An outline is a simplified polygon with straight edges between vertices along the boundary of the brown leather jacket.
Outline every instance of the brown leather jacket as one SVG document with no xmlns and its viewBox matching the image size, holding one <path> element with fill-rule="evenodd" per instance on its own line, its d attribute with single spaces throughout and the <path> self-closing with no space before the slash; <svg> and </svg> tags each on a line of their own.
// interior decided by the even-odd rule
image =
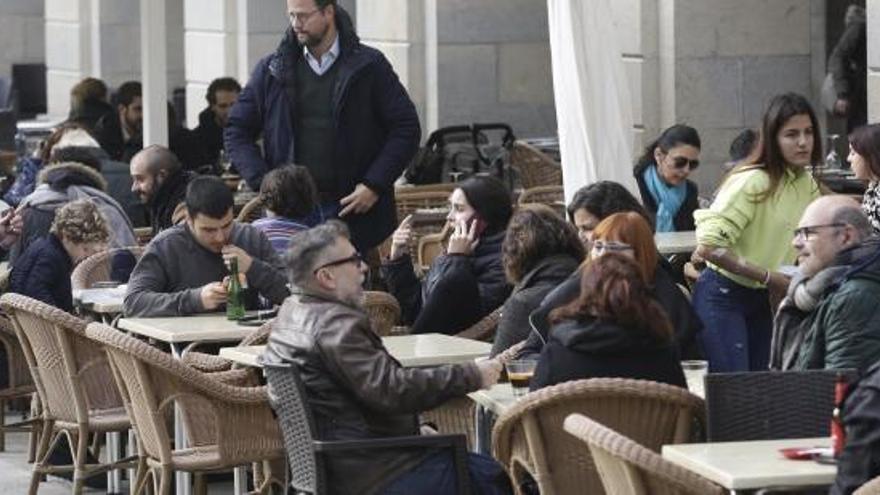
<svg viewBox="0 0 880 495">
<path fill-rule="evenodd" d="M 262 359 L 268 363 L 295 363 L 298 367 L 307 392 L 320 438 L 326 440 L 346 440 L 417 434 L 417 413 L 436 407 L 451 398 L 463 395 L 479 388 L 481 379 L 477 368 L 473 363 L 425 368 L 405 368 L 387 352 L 380 338 L 371 329 L 367 315 L 362 309 L 319 295 L 295 293 L 285 301 L 281 308 Z M 398 451 L 374 451 L 335 456 L 327 464 L 331 493 L 364 494 L 374 493 L 400 474 L 415 467 L 430 452 Z"/>
</svg>

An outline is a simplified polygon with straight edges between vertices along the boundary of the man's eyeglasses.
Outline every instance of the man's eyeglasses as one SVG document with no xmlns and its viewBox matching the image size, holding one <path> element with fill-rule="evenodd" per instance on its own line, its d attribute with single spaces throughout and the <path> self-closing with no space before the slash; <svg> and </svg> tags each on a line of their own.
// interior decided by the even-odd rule
<svg viewBox="0 0 880 495">
<path fill-rule="evenodd" d="M 323 10 L 323 8 L 318 8 L 309 12 L 303 12 L 299 13 L 289 12 L 288 14 L 291 24 L 299 23 L 301 25 L 306 24 L 311 18 L 314 14 L 318 12 Z"/>
<path fill-rule="evenodd" d="M 349 263 L 354 263 L 359 267 L 363 262 L 363 258 L 360 253 L 356 252 L 354 254 L 348 257 L 326 263 L 314 269 L 313 273 L 316 273 L 320 270 L 324 268 L 330 268 L 328 267 L 343 265 Z"/>
<path fill-rule="evenodd" d="M 623 252 L 633 250 L 632 246 L 624 243 L 616 242 L 609 242 L 598 240 L 592 242 L 592 249 L 598 252 Z"/>
<path fill-rule="evenodd" d="M 692 171 L 698 168 L 700 164 L 700 160 L 690 160 L 682 156 L 672 157 L 673 163 L 673 167 L 677 169 L 682 169 L 686 167 L 689 167 L 691 171 Z"/>
<path fill-rule="evenodd" d="M 844 223 L 831 223 L 829 224 L 825 224 L 801 227 L 796 229 L 793 231 L 794 239 L 798 239 L 801 238 L 806 241 L 810 241 L 812 237 L 816 235 L 821 228 L 838 228 L 848 226 Z"/>
</svg>

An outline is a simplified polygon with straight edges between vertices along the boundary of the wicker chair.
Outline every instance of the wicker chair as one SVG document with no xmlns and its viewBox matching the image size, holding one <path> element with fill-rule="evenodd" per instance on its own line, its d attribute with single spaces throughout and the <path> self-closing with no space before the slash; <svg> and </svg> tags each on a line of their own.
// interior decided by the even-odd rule
<svg viewBox="0 0 880 495">
<path fill-rule="evenodd" d="M 829 419 L 833 407 L 833 394 L 835 378 L 840 371 L 851 377 L 856 376 L 854 370 L 812 370 L 808 371 L 721 373 L 711 373 L 705 376 L 705 393 L 708 419 L 707 432 L 708 440 L 714 442 L 816 437 L 829 436 Z"/>
<path fill-rule="evenodd" d="M 377 335 L 382 336 L 390 335 L 392 328 L 398 323 L 401 313 L 401 309 L 397 300 L 390 293 L 379 291 L 365 291 L 365 299 L 364 308 L 368 315 L 373 330 Z"/>
<path fill-rule="evenodd" d="M 411 191 L 401 192 L 399 189 L 395 194 L 395 202 L 397 211 L 398 219 L 402 221 L 405 217 L 419 209 L 444 209 L 448 207 L 448 203 L 450 191 L 437 190 L 421 191 Z"/>
<path fill-rule="evenodd" d="M 580 414 L 575 413 L 568 416 L 564 421 L 563 429 L 575 437 L 586 443 L 592 456 L 606 493 L 618 495 L 639 495 L 643 494 L 662 495 L 721 495 L 727 492 L 724 488 L 698 475 L 665 460 L 661 456 L 626 437 Z"/>
<path fill-rule="evenodd" d="M 239 212 L 235 220 L 240 223 L 251 223 L 255 220 L 264 216 L 263 205 L 262 198 L 258 195 L 246 203 Z"/>
<path fill-rule="evenodd" d="M 537 483 L 541 493 L 545 495 L 564 494 L 605 493 L 588 449 L 561 429 L 565 417 L 574 412 L 583 413 L 635 439 L 648 448 L 657 451 L 666 443 L 683 443 L 690 440 L 694 421 L 703 419 L 703 400 L 678 387 L 647 381 L 617 378 L 594 378 L 563 383 L 529 393 L 498 418 L 493 430 L 493 455 L 507 470 L 517 491 L 522 484 L 527 471 Z"/>
<path fill-rule="evenodd" d="M 864 484 L 855 491 L 852 495 L 880 495 L 880 477 L 875 477 Z"/>
<path fill-rule="evenodd" d="M 527 189 L 539 186 L 562 185 L 562 169 L 560 164 L 547 155 L 531 145 L 522 141 L 516 141 L 513 145 L 510 155 L 511 167 L 515 169 L 519 176 L 522 188 Z"/>
<path fill-rule="evenodd" d="M 465 338 L 487 342 L 492 342 L 501 318 L 502 310 L 503 306 L 500 306 L 477 322 L 466 329 L 456 334 L 457 337 Z"/>
<path fill-rule="evenodd" d="M 517 203 L 520 207 L 531 204 L 543 204 L 549 206 L 563 218 L 565 218 L 564 189 L 562 185 L 549 185 L 547 186 L 537 186 L 524 190 L 517 199 Z"/>
<path fill-rule="evenodd" d="M 211 373 L 228 371 L 238 366 L 237 364 L 225 358 L 216 355 L 192 351 L 184 355 L 182 362 L 203 372 Z M 244 347 L 248 346 L 265 345 L 271 332 L 272 326 L 275 320 L 273 319 L 265 323 L 252 333 L 240 341 L 239 346 Z"/>
<path fill-rule="evenodd" d="M 174 471 L 201 472 L 228 470 L 253 463 L 263 463 L 268 470 L 271 461 L 284 458 L 280 433 L 269 406 L 266 387 L 235 386 L 215 379 L 176 360 L 170 355 L 104 324 L 92 323 L 86 329 L 87 336 L 104 346 L 111 368 L 132 420 L 132 425 L 139 439 L 138 447 L 141 458 L 133 493 L 142 493 L 150 476 L 153 480 L 154 492 L 161 494 L 169 494 Z M 189 437 L 189 447 L 172 449 L 171 437 L 166 421 L 166 414 L 176 401 L 180 407 Z M 268 493 L 275 478 L 267 476 L 262 485 L 254 488 L 259 493 Z"/>
<path fill-rule="evenodd" d="M 440 183 L 396 186 L 395 189 L 395 195 L 402 194 L 407 194 L 419 192 L 444 192 L 450 194 L 457 187 L 456 183 L 448 182 L 442 182 Z"/>
<path fill-rule="evenodd" d="M 427 271 L 435 258 L 442 254 L 445 248 L 444 241 L 447 237 L 451 228 L 448 224 L 440 232 L 428 234 L 422 236 L 418 238 L 418 243 L 416 251 L 416 260 L 418 265 L 423 271 Z"/>
<path fill-rule="evenodd" d="M 128 252 L 133 256 L 135 261 L 139 260 L 146 249 L 141 246 L 133 246 L 129 247 L 111 249 L 100 252 L 90 256 L 77 265 L 71 275 L 72 289 L 78 290 L 91 288 L 96 282 L 101 282 L 110 281 L 113 258 L 118 254 Z"/>
<path fill-rule="evenodd" d="M 32 462 L 35 454 L 36 441 L 39 436 L 39 422 L 37 418 L 33 418 L 12 424 L 5 424 L 7 402 L 15 399 L 31 397 L 36 391 L 29 367 L 21 346 L 16 336 L 13 322 L 4 314 L 0 314 L 0 343 L 5 351 L 7 363 L 8 386 L 0 390 L 0 452 L 5 452 L 5 437 L 7 432 L 16 432 L 27 431 L 32 433 L 29 445 L 29 462 Z"/>
<path fill-rule="evenodd" d="M 30 485 L 30 494 L 36 494 L 40 482 L 44 474 L 74 471 L 74 493 L 81 493 L 85 478 L 118 468 L 132 466 L 131 458 L 104 464 L 86 464 L 89 435 L 113 432 L 125 432 L 131 427 L 121 399 L 112 383 L 111 374 L 105 354 L 84 335 L 85 322 L 63 311 L 19 294 L 8 293 L 0 297 L 0 305 L 10 317 L 31 371 L 42 406 L 41 419 L 41 435 Z M 62 435 L 66 436 L 71 446 L 73 466 L 53 466 L 48 464 L 48 456 Z"/>
<path fill-rule="evenodd" d="M 302 381 L 296 368 L 288 365 L 265 365 L 264 370 L 283 437 L 291 474 L 291 486 L 295 493 L 308 493 L 314 495 L 322 495 L 329 492 L 328 483 L 334 481 L 327 478 L 324 469 L 324 456 L 338 454 L 353 450 L 381 449 L 446 448 L 452 451 L 456 468 L 458 487 L 457 494 L 469 494 L 469 481 L 466 457 L 465 438 L 459 435 L 431 435 L 379 438 L 366 440 L 326 441 L 317 440 L 315 423 Z"/>
</svg>

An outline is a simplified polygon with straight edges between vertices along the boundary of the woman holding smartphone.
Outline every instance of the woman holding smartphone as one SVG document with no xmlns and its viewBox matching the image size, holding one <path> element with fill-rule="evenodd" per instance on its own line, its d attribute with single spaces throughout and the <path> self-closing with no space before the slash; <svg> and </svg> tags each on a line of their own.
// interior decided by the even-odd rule
<svg viewBox="0 0 880 495">
<path fill-rule="evenodd" d="M 794 263 L 795 256 L 790 237 L 807 205 L 821 194 L 819 188 L 807 169 L 821 160 L 821 136 L 815 113 L 807 100 L 801 95 L 790 93 L 774 97 L 764 115 L 759 141 L 749 158 L 733 169 L 724 179 L 710 208 L 695 212 L 697 241 L 696 260 L 704 259 L 708 265 L 696 282 L 693 299 L 694 306 L 703 323 L 702 341 L 711 372 L 766 370 L 768 365 L 772 320 L 768 289 L 783 293 L 788 287 L 789 277 L 779 271 L 780 266 Z"/>
<path fill-rule="evenodd" d="M 449 334 L 460 332 L 503 304 L 512 289 L 506 280 L 502 262 L 501 248 L 508 222 L 512 214 L 512 203 L 510 193 L 501 181 L 492 177 L 476 176 L 462 181 L 449 197 L 450 209 L 447 219 L 453 230 L 444 253 L 433 262 L 423 281 L 419 281 L 414 272 L 409 246 L 412 235 L 411 216 L 403 220 L 393 235 L 389 258 L 383 262 L 382 272 L 391 292 L 401 304 L 403 323 L 411 325 L 411 333 L 426 333 L 433 332 Z"/>
</svg>

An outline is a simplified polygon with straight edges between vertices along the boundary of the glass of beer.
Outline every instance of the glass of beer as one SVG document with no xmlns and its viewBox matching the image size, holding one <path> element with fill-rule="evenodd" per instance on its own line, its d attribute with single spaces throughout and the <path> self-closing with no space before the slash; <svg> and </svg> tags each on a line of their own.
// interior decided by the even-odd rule
<svg viewBox="0 0 880 495">
<path fill-rule="evenodd" d="M 528 393 L 531 379 L 534 373 L 537 362 L 536 360 L 513 360 L 505 364 L 507 375 L 512 387 L 513 391 L 515 397 L 520 397 Z"/>
</svg>

